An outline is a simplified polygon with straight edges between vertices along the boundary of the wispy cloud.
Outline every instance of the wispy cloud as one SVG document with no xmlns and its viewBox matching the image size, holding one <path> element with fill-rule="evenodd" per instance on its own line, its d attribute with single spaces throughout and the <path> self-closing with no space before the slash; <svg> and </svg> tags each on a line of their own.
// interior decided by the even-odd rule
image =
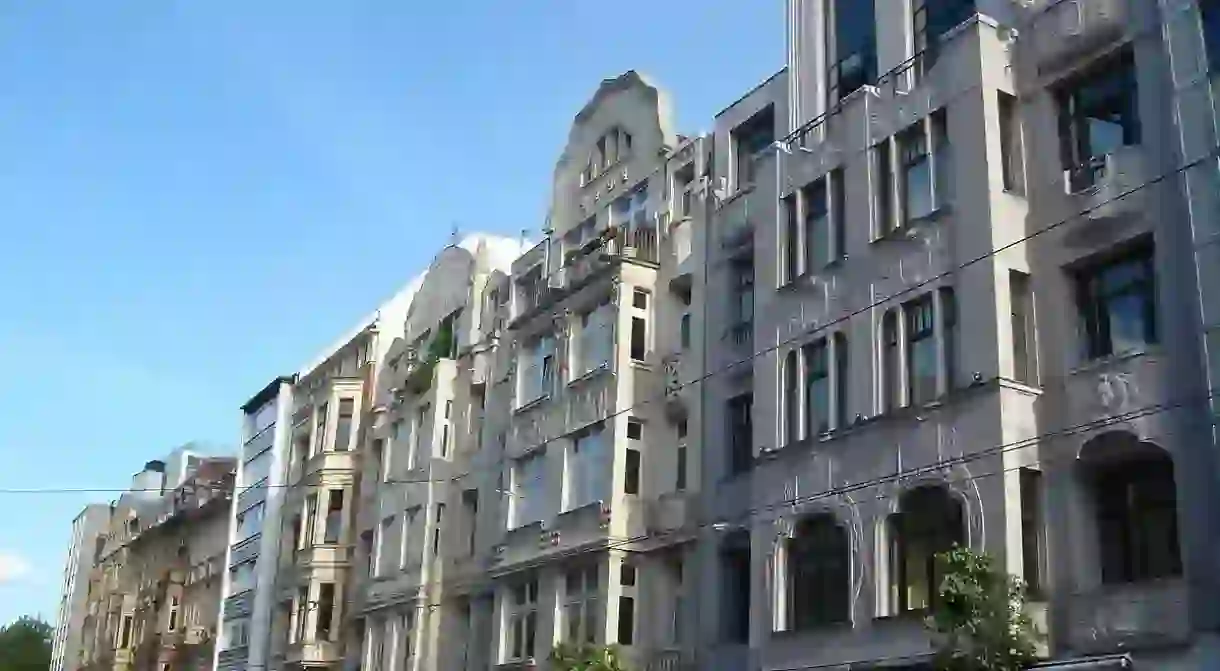
<svg viewBox="0 0 1220 671">
<path fill-rule="evenodd" d="M 14 553 L 6 551 L 0 551 L 0 584 L 10 583 L 21 579 L 25 577 L 30 573 L 31 567 L 29 563 L 22 557 Z"/>
</svg>

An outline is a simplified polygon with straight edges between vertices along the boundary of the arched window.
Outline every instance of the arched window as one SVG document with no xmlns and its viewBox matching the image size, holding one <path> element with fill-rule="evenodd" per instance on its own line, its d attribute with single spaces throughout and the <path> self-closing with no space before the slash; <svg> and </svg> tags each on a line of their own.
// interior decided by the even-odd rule
<svg viewBox="0 0 1220 671">
<path fill-rule="evenodd" d="M 1181 575 L 1182 571 L 1178 530 L 1175 473 L 1171 456 L 1158 446 L 1140 441 L 1133 435 L 1121 431 L 1100 436 L 1086 443 L 1080 455 L 1084 483 L 1092 497 L 1098 534 L 1098 548 L 1103 584 L 1133 583 Z"/>
<path fill-rule="evenodd" d="M 806 518 L 800 521 L 790 542 L 788 555 L 789 601 L 792 616 L 791 628 L 797 630 L 850 622 L 850 596 L 851 592 L 850 545 L 846 530 L 828 513 Z"/>
<path fill-rule="evenodd" d="M 827 432 L 831 429 L 831 388 L 829 354 L 827 341 L 823 339 L 803 347 L 806 370 L 806 405 L 808 433 L 812 438 Z"/>
<path fill-rule="evenodd" d="M 799 368 L 798 350 L 791 350 L 784 358 L 782 374 L 782 397 L 784 417 L 784 445 L 793 444 L 801 440 L 800 413 Z"/>
<path fill-rule="evenodd" d="M 964 542 L 964 522 L 962 505 L 948 490 L 940 486 L 925 486 L 905 492 L 900 499 L 900 509 L 890 517 L 891 544 L 890 564 L 893 602 L 898 613 L 935 607 L 941 576 L 936 556 Z"/>
</svg>

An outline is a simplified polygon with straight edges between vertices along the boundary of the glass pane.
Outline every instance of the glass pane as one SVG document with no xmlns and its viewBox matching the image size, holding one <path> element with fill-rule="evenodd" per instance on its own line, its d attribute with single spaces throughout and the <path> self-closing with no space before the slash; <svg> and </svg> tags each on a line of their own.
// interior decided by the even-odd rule
<svg viewBox="0 0 1220 671">
<path fill-rule="evenodd" d="M 932 187 L 932 177 L 928 160 L 925 156 L 907 167 L 906 171 L 905 196 L 906 215 L 908 220 L 921 218 L 930 214 L 933 210 Z"/>
<path fill-rule="evenodd" d="M 815 433 L 823 433 L 829 430 L 830 406 L 830 387 L 828 378 L 811 379 L 807 387 L 808 401 L 809 425 Z"/>
<path fill-rule="evenodd" d="M 936 394 L 937 364 L 936 348 L 934 338 L 926 337 L 911 343 L 910 387 L 912 402 L 923 402 L 934 398 Z"/>
<path fill-rule="evenodd" d="M 1106 307 L 1111 345 L 1111 353 L 1120 353 L 1137 349 L 1147 344 L 1146 312 L 1145 303 L 1141 295 L 1127 294 L 1111 298 Z"/>
</svg>

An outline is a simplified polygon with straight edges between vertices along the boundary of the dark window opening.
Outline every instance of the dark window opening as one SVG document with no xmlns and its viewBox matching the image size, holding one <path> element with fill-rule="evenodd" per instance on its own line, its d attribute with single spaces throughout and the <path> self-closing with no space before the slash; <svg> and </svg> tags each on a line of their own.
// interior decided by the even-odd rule
<svg viewBox="0 0 1220 671">
<path fill-rule="evenodd" d="M 788 568 L 791 582 L 790 591 L 793 629 L 800 630 L 850 621 L 850 593 L 851 589 L 850 544 L 846 530 L 829 515 L 821 515 L 801 520 L 789 545 Z"/>
<path fill-rule="evenodd" d="M 1156 313 L 1156 292 L 1152 245 L 1145 245 L 1119 257 L 1078 271 L 1076 275 L 1077 299 L 1085 358 L 1093 359 L 1135 350 L 1158 341 Z"/>
<path fill-rule="evenodd" d="M 890 515 L 891 547 L 891 580 L 896 613 L 935 608 L 942 575 L 937 556 L 964 542 L 964 521 L 961 503 L 942 487 L 928 486 L 909 491 L 901 496 L 899 512 Z"/>
<path fill-rule="evenodd" d="M 1106 166 L 1105 157 L 1122 147 L 1139 144 L 1141 140 L 1141 123 L 1139 118 L 1137 85 L 1133 57 L 1127 52 L 1111 61 L 1104 63 L 1095 70 L 1058 90 L 1060 152 L 1064 169 L 1070 173 L 1070 187 L 1073 192 L 1091 187 L 1105 176 Z"/>
<path fill-rule="evenodd" d="M 628 448 L 626 452 L 625 476 L 624 481 L 624 493 L 629 494 L 639 494 L 640 484 L 640 472 L 641 454 L 639 450 Z"/>
<path fill-rule="evenodd" d="M 726 420 L 728 424 L 727 431 L 730 449 L 729 470 L 730 474 L 738 474 L 751 470 L 753 463 L 753 446 L 752 408 L 753 398 L 749 393 L 729 399 L 727 406 Z"/>
<path fill-rule="evenodd" d="M 873 3 L 856 0 L 833 0 L 834 45 L 827 77 L 829 104 L 832 105 L 863 86 L 872 84 L 877 80 L 876 23 Z"/>
</svg>

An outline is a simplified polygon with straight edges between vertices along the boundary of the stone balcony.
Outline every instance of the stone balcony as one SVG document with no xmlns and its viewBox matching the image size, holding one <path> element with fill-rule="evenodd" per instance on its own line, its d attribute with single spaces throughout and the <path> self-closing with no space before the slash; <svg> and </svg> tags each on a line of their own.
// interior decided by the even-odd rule
<svg viewBox="0 0 1220 671">
<path fill-rule="evenodd" d="M 339 643 L 332 641 L 309 641 L 288 646 L 286 653 L 286 661 L 306 667 L 317 666 L 323 666 L 342 661 L 341 647 Z"/>
<path fill-rule="evenodd" d="M 1032 56 L 1039 70 L 1044 72 L 1062 69 L 1091 54 L 1103 51 L 1106 46 L 1122 37 L 1133 18 L 1128 9 L 1128 0 L 1038 0 L 1033 8 L 1032 30 L 1028 31 L 1032 36 Z"/>
<path fill-rule="evenodd" d="M 1136 435 L 1150 439 L 1169 433 L 1163 425 L 1166 418 L 1165 413 L 1140 412 L 1144 409 L 1182 400 L 1174 398 L 1172 381 L 1168 379 L 1164 359 L 1158 349 L 1130 353 L 1087 362 L 1067 374 L 1064 380 L 1063 398 L 1057 402 L 1068 411 L 1065 420 L 1068 426 L 1095 424 L 1098 431 L 1126 427 Z"/>
<path fill-rule="evenodd" d="M 1181 580 L 1165 580 L 1146 584 L 1105 587 L 1069 596 L 1067 605 L 1069 625 L 1068 643 L 1074 653 L 1090 654 L 1179 644 L 1189 640 L 1191 634 L 1187 608 L 1187 584 Z"/>
<path fill-rule="evenodd" d="M 517 457 L 560 436 L 566 435 L 607 417 L 614 409 L 614 376 L 606 371 L 601 371 L 596 375 L 587 376 L 577 384 L 568 385 L 563 394 L 557 397 L 545 397 L 527 404 L 515 412 L 507 441 L 507 451 L 510 457 Z"/>
</svg>

